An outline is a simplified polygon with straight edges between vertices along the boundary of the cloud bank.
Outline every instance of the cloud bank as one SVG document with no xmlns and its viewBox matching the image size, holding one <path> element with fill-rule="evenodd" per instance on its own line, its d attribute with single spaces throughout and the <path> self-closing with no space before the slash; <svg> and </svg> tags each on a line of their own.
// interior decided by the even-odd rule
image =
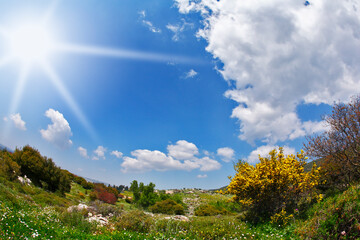
<svg viewBox="0 0 360 240">
<path fill-rule="evenodd" d="M 296 111 L 297 106 L 303 104 L 330 104 L 336 101 L 347 101 L 350 96 L 360 92 L 360 14 L 360 2 L 353 0 L 346 1 L 338 0 L 329 1 L 325 0 L 310 1 L 310 5 L 305 6 L 302 1 L 284 0 L 233 1 L 229 0 L 216 1 L 212 0 L 174 0 L 180 13 L 187 14 L 191 12 L 198 12 L 204 20 L 204 28 L 198 29 L 197 36 L 206 40 L 207 44 L 206 50 L 223 63 L 223 67 L 219 71 L 223 77 L 232 86 L 224 95 L 237 103 L 231 116 L 239 120 L 240 139 L 253 144 L 258 139 L 271 145 L 280 141 L 292 140 L 322 129 L 319 122 L 303 122 L 299 117 Z"/>
<path fill-rule="evenodd" d="M 188 142 L 184 140 L 180 140 L 173 144 L 167 146 L 168 154 L 155 150 L 154 151 L 143 149 L 136 150 L 131 152 L 131 157 L 127 156 L 123 157 L 124 161 L 121 165 L 123 172 L 143 172 L 155 170 L 158 171 L 181 170 L 192 171 L 190 170 L 198 169 L 201 171 L 210 171 L 217 170 L 221 168 L 221 164 L 217 161 L 208 157 L 209 156 L 202 157 L 198 157 L 199 151 L 195 144 Z"/>
</svg>

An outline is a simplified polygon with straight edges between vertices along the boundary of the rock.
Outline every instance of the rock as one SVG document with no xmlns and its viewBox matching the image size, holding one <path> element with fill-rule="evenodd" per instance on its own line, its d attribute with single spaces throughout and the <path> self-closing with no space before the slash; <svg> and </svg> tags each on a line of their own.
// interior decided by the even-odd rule
<svg viewBox="0 0 360 240">
<path fill-rule="evenodd" d="M 102 226 L 110 224 L 109 223 L 109 222 L 107 218 L 102 216 L 103 215 L 100 214 L 92 216 L 87 219 L 89 222 L 93 222 L 94 221 L 98 223 Z"/>
<path fill-rule="evenodd" d="M 18 180 L 19 180 L 21 184 L 28 185 L 32 184 L 31 183 L 31 180 L 25 175 L 24 177 L 18 176 Z"/>
<path fill-rule="evenodd" d="M 166 217 L 164 218 L 166 219 L 179 221 L 183 221 L 187 222 L 191 220 L 187 217 L 182 215 L 174 215 L 176 216 Z"/>
<path fill-rule="evenodd" d="M 72 206 L 71 206 L 66 210 L 69 212 L 77 211 L 88 210 L 88 211 L 93 210 L 93 207 L 90 207 L 85 204 L 80 203 L 80 204 Z"/>
</svg>

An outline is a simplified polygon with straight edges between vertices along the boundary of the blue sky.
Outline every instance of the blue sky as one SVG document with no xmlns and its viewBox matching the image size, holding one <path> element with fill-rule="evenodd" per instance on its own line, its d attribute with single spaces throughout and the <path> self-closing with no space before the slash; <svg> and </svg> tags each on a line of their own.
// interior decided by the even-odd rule
<svg viewBox="0 0 360 240">
<path fill-rule="evenodd" d="M 52 1 L 0 1 L 0 143 L 11 148 L 20 147 L 28 144 L 40 150 L 42 154 L 52 158 L 59 166 L 79 175 L 118 185 L 128 184 L 135 179 L 146 183 L 153 182 L 161 189 L 186 187 L 215 188 L 227 185 L 229 175 L 233 174 L 233 162 L 241 158 L 255 165 L 258 153 L 263 155 L 276 146 L 284 146 L 287 153 L 299 152 L 307 134 L 321 133 L 326 127 L 321 120 L 321 116 L 330 112 L 333 101 L 348 101 L 351 96 L 359 93 L 360 33 L 359 4 L 355 1 L 337 1 L 313 0 L 306 6 L 303 1 L 273 1 L 190 0 Z"/>
</svg>

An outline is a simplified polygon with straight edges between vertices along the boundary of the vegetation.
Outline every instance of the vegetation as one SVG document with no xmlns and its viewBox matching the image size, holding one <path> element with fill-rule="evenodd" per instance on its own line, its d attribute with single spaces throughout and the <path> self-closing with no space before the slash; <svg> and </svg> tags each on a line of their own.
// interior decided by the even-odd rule
<svg viewBox="0 0 360 240">
<path fill-rule="evenodd" d="M 326 181 L 326 189 L 337 188 L 343 190 L 347 188 L 352 183 L 359 180 L 360 176 L 360 96 L 351 98 L 353 99 L 348 103 L 338 103 L 334 105 L 332 113 L 324 118 L 328 130 L 322 134 L 308 137 L 308 143 L 304 145 L 308 155 L 314 158 L 324 159 L 323 170 L 323 176 Z"/>
<path fill-rule="evenodd" d="M 53 192 L 57 191 L 63 194 L 70 191 L 70 180 L 68 174 L 63 170 L 55 165 L 51 158 L 44 157 L 35 149 L 29 146 L 25 146 L 22 150 L 16 149 L 15 152 L 11 156 L 12 160 L 16 162 L 20 166 L 20 170 L 21 174 L 26 175 L 36 185 Z"/>
<path fill-rule="evenodd" d="M 225 215 L 229 213 L 225 208 L 221 207 L 216 208 L 216 207 L 210 204 L 203 204 L 205 205 L 200 205 L 195 211 L 195 215 L 198 216 L 212 216 L 221 215 Z"/>
<path fill-rule="evenodd" d="M 171 214 L 180 215 L 184 215 L 184 207 L 180 204 L 171 199 L 165 199 L 167 200 L 163 200 L 156 203 L 148 209 L 154 213 Z"/>
<path fill-rule="evenodd" d="M 319 176 L 319 171 L 313 166 L 312 172 L 304 172 L 305 158 L 303 153 L 297 154 L 296 158 L 294 155 L 285 156 L 281 147 L 278 151 L 274 150 L 269 153 L 270 157 L 268 158 L 259 157 L 260 162 L 255 167 L 243 161 L 239 161 L 235 166 L 236 174 L 231 179 L 227 192 L 234 195 L 233 199 L 238 202 L 247 207 L 248 211 L 247 215 L 247 219 L 255 223 L 267 221 L 271 218 L 275 221 L 279 218 L 279 214 L 283 215 L 283 219 L 288 213 L 291 214 L 298 206 L 298 204 L 318 196 L 315 192 L 315 188 L 318 184 Z"/>
</svg>

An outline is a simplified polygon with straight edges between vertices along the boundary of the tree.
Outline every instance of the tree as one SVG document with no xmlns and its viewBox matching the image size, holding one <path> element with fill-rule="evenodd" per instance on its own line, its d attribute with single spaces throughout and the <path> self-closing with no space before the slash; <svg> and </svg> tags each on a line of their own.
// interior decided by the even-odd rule
<svg viewBox="0 0 360 240">
<path fill-rule="evenodd" d="M 328 184 L 335 185 L 341 188 L 347 187 L 350 183 L 359 179 L 360 177 L 360 98 L 359 96 L 353 97 L 349 103 L 335 103 L 331 114 L 325 117 L 324 120 L 328 130 L 321 134 L 307 137 L 308 143 L 304 145 L 307 154 L 313 158 L 322 158 L 324 161 L 323 167 L 327 177 Z"/>
<path fill-rule="evenodd" d="M 12 156 L 13 160 L 20 166 L 20 170 L 22 174 L 27 175 L 35 185 L 39 186 L 47 190 L 54 192 L 58 191 L 62 194 L 69 192 L 71 187 L 70 183 L 70 179 L 67 172 L 56 166 L 52 159 L 40 155 L 39 151 L 29 146 L 25 146 L 22 150 L 16 149 Z"/>
<path fill-rule="evenodd" d="M 227 188 L 227 192 L 234 195 L 233 199 L 248 208 L 248 219 L 254 222 L 265 221 L 279 213 L 284 212 L 290 213 L 296 208 L 299 201 L 318 196 L 313 191 L 318 183 L 319 175 L 318 169 L 314 165 L 311 172 L 304 172 L 305 158 L 303 152 L 297 154 L 297 156 L 291 155 L 285 156 L 283 152 L 283 148 L 279 148 L 279 152 L 275 149 L 269 153 L 270 158 L 259 157 L 260 163 L 253 166 L 244 161 L 240 161 L 234 166 L 236 173 L 234 177 L 230 177 L 231 182 Z"/>
<path fill-rule="evenodd" d="M 131 192 L 132 190 L 134 197 L 134 201 L 137 202 L 140 198 L 140 192 L 138 184 L 139 183 L 135 180 L 134 179 L 132 183 L 131 181 L 130 190 Z"/>
<path fill-rule="evenodd" d="M 11 155 L 8 151 L 4 150 L 1 150 L 3 151 L 0 151 L 0 174 L 5 176 L 7 179 L 11 180 L 11 181 L 16 179 L 20 174 L 20 167 L 17 163 L 13 161 Z"/>
</svg>

